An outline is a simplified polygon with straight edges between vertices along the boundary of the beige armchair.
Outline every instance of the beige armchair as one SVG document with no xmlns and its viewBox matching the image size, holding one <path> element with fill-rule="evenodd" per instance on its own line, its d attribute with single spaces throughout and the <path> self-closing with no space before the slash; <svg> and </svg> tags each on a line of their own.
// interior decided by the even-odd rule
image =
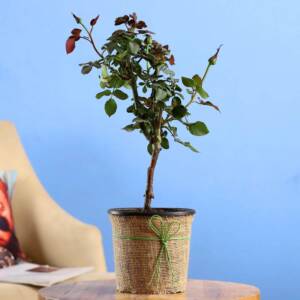
<svg viewBox="0 0 300 300">
<path fill-rule="evenodd" d="M 16 170 L 18 174 L 12 205 L 16 227 L 16 233 L 22 248 L 26 255 L 31 258 L 34 262 L 56 266 L 64 267 L 79 266 L 94 266 L 95 272 L 80 277 L 73 280 L 87 280 L 110 279 L 114 275 L 106 272 L 106 266 L 100 231 L 94 226 L 85 224 L 75 219 L 58 206 L 48 194 L 39 181 L 29 161 L 23 148 L 15 128 L 10 122 L 4 121 L 0 121 L 0 170 Z M 37 289 L 32 287 L 20 285 L 0 283 L 0 300 L 38 300 Z"/>
</svg>

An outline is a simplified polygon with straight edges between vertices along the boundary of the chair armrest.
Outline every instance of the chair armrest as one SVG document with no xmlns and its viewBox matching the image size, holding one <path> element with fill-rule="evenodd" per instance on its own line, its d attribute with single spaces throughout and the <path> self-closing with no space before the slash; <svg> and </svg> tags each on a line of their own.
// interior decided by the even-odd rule
<svg viewBox="0 0 300 300">
<path fill-rule="evenodd" d="M 84 224 L 75 219 L 68 214 L 55 203 L 48 194 L 36 175 L 33 169 L 21 143 L 15 127 L 9 122 L 4 122 L 0 121 L 0 169 L 5 170 L 17 170 L 18 175 L 13 197 L 12 204 L 17 236 L 19 238 L 21 246 L 25 253 L 36 262 L 50 264 L 56 266 L 94 266 L 97 271 L 106 271 L 106 269 L 100 233 L 96 227 Z"/>
<path fill-rule="evenodd" d="M 24 207 L 18 214 L 17 232 L 17 234 L 20 239 L 22 247 L 27 255 L 34 261 L 60 267 L 68 267 L 93 266 L 95 271 L 106 272 L 106 266 L 100 231 L 94 226 L 82 223 L 67 213 L 61 208 L 49 197 L 47 193 L 43 193 L 42 198 L 34 199 L 29 199 L 26 201 L 32 201 L 32 205 L 29 203 L 30 211 L 26 212 Z"/>
</svg>

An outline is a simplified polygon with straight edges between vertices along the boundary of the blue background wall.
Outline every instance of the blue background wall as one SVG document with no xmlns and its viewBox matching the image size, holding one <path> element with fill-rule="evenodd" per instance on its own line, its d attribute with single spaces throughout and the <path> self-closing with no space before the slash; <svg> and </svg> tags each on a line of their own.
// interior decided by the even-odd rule
<svg viewBox="0 0 300 300">
<path fill-rule="evenodd" d="M 105 239 L 105 247 L 109 268 L 113 270 L 110 224 L 106 212 L 109 207 L 130 206 L 141 206 L 149 157 L 145 150 L 145 142 L 141 136 L 124 132 L 119 129 L 129 121 L 122 107 L 111 120 L 103 113 L 103 102 L 95 100 L 94 96 L 98 89 L 96 74 L 82 77 L 77 64 L 95 58 L 90 48 L 82 43 L 70 57 L 65 55 L 65 40 L 74 24 L 70 11 L 88 20 L 100 12 L 101 20 L 95 33 L 100 45 L 112 30 L 114 17 L 133 11 L 137 12 L 157 35 L 157 39 L 170 44 L 176 58 L 176 74 L 189 75 L 202 71 L 209 57 L 220 43 L 224 43 L 219 62 L 209 75 L 206 86 L 215 102 L 223 110 L 220 114 L 206 107 L 195 112 L 196 118 L 202 118 L 208 125 L 212 134 L 202 138 L 191 138 L 195 145 L 201 149 L 201 154 L 195 154 L 174 144 L 170 151 L 162 153 L 157 172 L 155 206 L 186 206 L 196 208 L 198 213 L 194 223 L 190 277 L 247 282 L 261 287 L 263 299 L 295 299 L 299 297 L 300 257 L 299 219 L 300 201 L 299 121 L 300 103 L 299 66 L 300 26 L 299 22 L 300 6 L 298 1 L 263 0 L 259 1 L 157 1 L 29 1 L 6 1 L 0 4 L 0 34 L 1 38 L 0 57 L 0 119 L 9 119 L 16 123 L 26 149 L 38 174 L 50 193 L 62 207 L 83 221 L 95 224 L 102 229 Z"/>
</svg>

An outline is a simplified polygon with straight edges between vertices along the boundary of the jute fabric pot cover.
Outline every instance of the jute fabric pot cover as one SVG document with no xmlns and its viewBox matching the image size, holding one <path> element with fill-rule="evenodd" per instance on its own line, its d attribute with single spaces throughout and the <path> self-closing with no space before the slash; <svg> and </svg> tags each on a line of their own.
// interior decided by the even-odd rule
<svg viewBox="0 0 300 300">
<path fill-rule="evenodd" d="M 141 294 L 162 294 L 184 292 L 186 287 L 187 279 L 190 246 L 191 228 L 193 217 L 192 215 L 182 216 L 132 216 L 110 215 L 113 229 L 113 239 L 115 263 L 115 268 L 117 283 L 117 291 L 122 292 Z"/>
</svg>

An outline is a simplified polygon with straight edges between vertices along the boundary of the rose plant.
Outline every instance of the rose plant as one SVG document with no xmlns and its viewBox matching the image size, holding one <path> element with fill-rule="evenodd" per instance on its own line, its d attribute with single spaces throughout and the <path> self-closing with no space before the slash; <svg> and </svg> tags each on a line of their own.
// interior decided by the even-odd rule
<svg viewBox="0 0 300 300">
<path fill-rule="evenodd" d="M 113 228 L 117 290 L 121 292 L 148 294 L 158 293 L 158 294 L 183 292 L 186 286 L 189 252 L 189 241 L 191 234 L 191 225 L 195 211 L 191 209 L 179 208 L 151 208 L 151 202 L 154 197 L 153 184 L 154 174 L 160 152 L 169 149 L 169 138 L 195 152 L 199 152 L 190 142 L 182 140 L 179 136 L 177 126 L 183 126 L 194 136 L 205 136 L 209 131 L 205 123 L 199 120 L 192 120 L 191 107 L 196 106 L 209 106 L 219 111 L 218 107 L 209 100 L 209 96 L 204 87 L 204 82 L 211 67 L 216 64 L 220 48 L 208 60 L 207 66 L 202 76 L 198 74 L 187 77 L 176 78 L 171 66 L 175 64 L 175 59 L 168 45 L 164 45 L 153 39 L 154 33 L 149 30 L 145 22 L 138 19 L 136 13 L 115 18 L 115 25 L 123 27 L 113 32 L 100 49 L 95 42 L 93 34 L 94 28 L 99 20 L 99 16 L 93 18 L 88 26 L 83 23 L 82 19 L 72 14 L 80 28 L 74 28 L 66 42 L 66 50 L 68 54 L 73 52 L 79 40 L 84 40 L 89 43 L 96 54 L 96 58 L 91 61 L 80 64 L 82 74 L 88 74 L 94 69 L 98 70 L 101 91 L 96 94 L 97 99 L 105 99 L 104 107 L 106 114 L 110 117 L 117 112 L 118 101 L 128 101 L 127 111 L 133 118 L 130 124 L 126 125 L 123 129 L 129 132 L 137 131 L 143 134 L 147 142 L 147 149 L 152 158 L 148 167 L 144 208 L 133 208 L 113 209 L 109 210 Z"/>
<path fill-rule="evenodd" d="M 101 69 L 100 82 L 101 91 L 95 95 L 97 99 L 107 98 L 104 108 L 106 113 L 109 117 L 117 112 L 117 100 L 129 100 L 127 112 L 133 115 L 132 123 L 127 125 L 123 129 L 129 132 L 138 131 L 142 133 L 147 141 L 147 149 L 151 156 L 151 160 L 147 175 L 147 184 L 145 194 L 144 210 L 151 209 L 151 202 L 154 197 L 153 186 L 154 173 L 160 151 L 164 149 L 169 149 L 169 135 L 177 142 L 195 152 L 199 152 L 190 142 L 184 141 L 178 136 L 177 124 L 182 125 L 194 136 L 203 136 L 210 132 L 203 121 L 190 121 L 191 115 L 190 109 L 193 104 L 209 106 L 219 111 L 218 107 L 208 100 L 209 95 L 204 89 L 203 84 L 211 66 L 216 64 L 220 48 L 216 52 L 209 60 L 203 76 L 196 74 L 191 77 L 181 77 L 181 82 L 189 96 L 187 101 L 180 85 L 180 80 L 175 77 L 175 73 L 169 67 L 175 64 L 175 59 L 168 45 L 163 45 L 153 39 L 153 32 L 149 31 L 145 22 L 137 19 L 137 15 L 135 13 L 116 18 L 115 26 L 123 25 L 124 29 L 115 30 L 100 49 L 96 46 L 93 36 L 94 27 L 99 19 L 99 15 L 91 20 L 88 28 L 79 17 L 73 14 L 74 19 L 81 28 L 74 28 L 66 42 L 66 51 L 69 55 L 73 51 L 78 40 L 84 40 L 90 43 L 97 56 L 95 60 L 80 65 L 82 74 L 89 74 L 93 68 Z M 132 97 L 128 95 L 129 91 Z"/>
</svg>

